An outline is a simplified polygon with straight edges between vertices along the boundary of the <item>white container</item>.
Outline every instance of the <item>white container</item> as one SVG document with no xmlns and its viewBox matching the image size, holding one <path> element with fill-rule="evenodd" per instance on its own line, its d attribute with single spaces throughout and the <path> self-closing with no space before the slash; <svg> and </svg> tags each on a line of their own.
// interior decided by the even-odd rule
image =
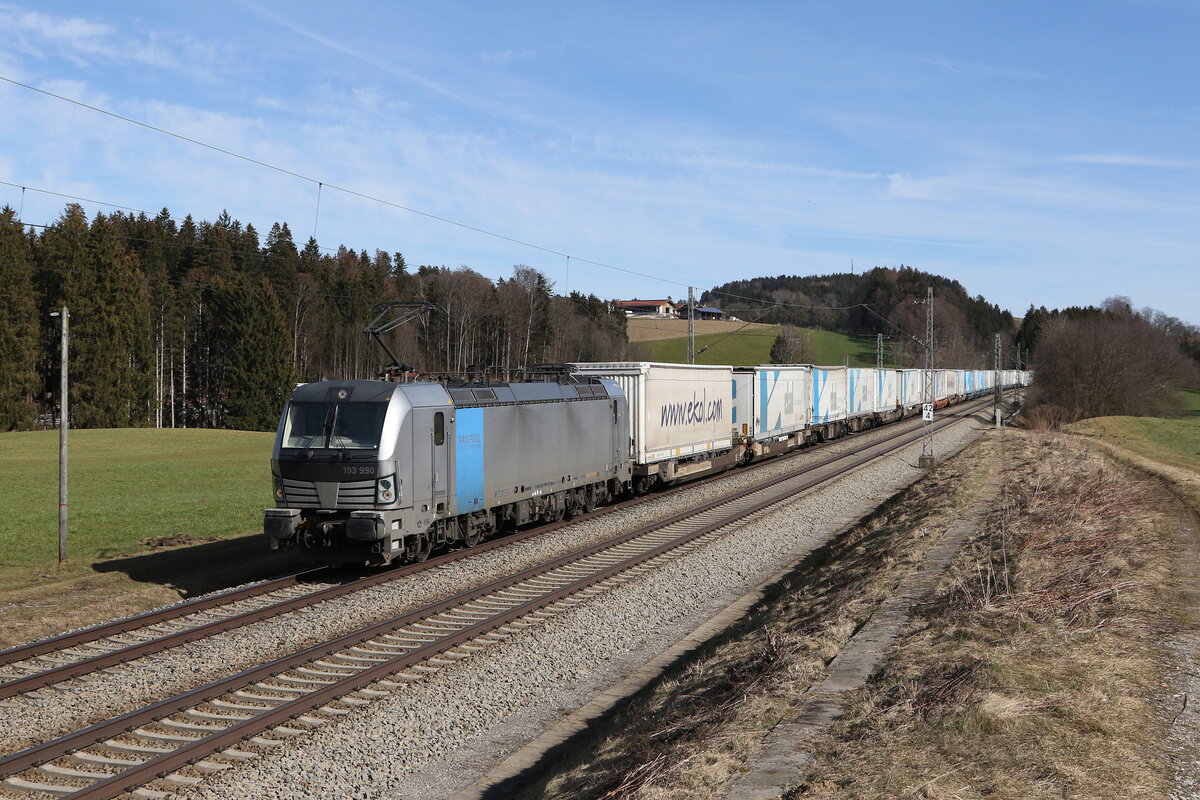
<svg viewBox="0 0 1200 800">
<path fill-rule="evenodd" d="M 900 373 L 901 385 L 901 401 L 903 406 L 907 408 L 918 406 L 924 402 L 924 370 L 916 369 L 901 369 Z"/>
<path fill-rule="evenodd" d="M 732 443 L 733 367 L 642 362 L 609 362 L 605 363 L 574 363 L 571 367 L 580 374 L 608 378 L 619 384 L 627 397 L 632 441 L 632 456 L 636 463 L 644 464 L 730 449 Z"/>
<path fill-rule="evenodd" d="M 960 371 L 951 369 L 937 370 L 938 376 L 937 394 L 936 395 L 937 399 L 943 399 L 958 395 L 959 393 Z"/>
<path fill-rule="evenodd" d="M 763 365 L 755 367 L 734 368 L 736 432 L 741 435 L 752 435 L 756 441 L 769 441 L 801 432 L 810 424 L 812 408 L 811 398 L 813 366 L 808 365 Z"/>
<path fill-rule="evenodd" d="M 873 368 L 847 368 L 848 387 L 847 414 L 850 418 L 874 414 L 878 390 L 876 384 L 876 378 L 877 370 Z"/>
<path fill-rule="evenodd" d="M 848 406 L 848 380 L 846 367 L 830 367 L 812 366 L 813 384 L 813 409 L 812 420 L 813 424 L 822 424 L 846 419 Z"/>
<path fill-rule="evenodd" d="M 901 371 L 893 369 L 876 370 L 876 397 L 875 412 L 883 414 L 893 412 L 900 406 L 900 398 Z"/>
</svg>

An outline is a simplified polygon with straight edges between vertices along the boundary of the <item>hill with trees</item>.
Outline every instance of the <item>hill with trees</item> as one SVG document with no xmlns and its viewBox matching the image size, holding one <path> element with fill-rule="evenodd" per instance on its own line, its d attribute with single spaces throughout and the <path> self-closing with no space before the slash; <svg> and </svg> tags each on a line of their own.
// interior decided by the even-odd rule
<svg viewBox="0 0 1200 800">
<path fill-rule="evenodd" d="M 881 333 L 888 337 L 888 363 L 906 366 L 920 366 L 924 351 L 917 340 L 924 338 L 926 310 L 923 304 L 929 286 L 934 289 L 935 363 L 958 368 L 992 367 L 995 334 L 1002 334 L 1007 353 L 1017 331 L 1012 314 L 978 296 L 972 297 L 958 281 L 901 265 L 899 269 L 879 267 L 860 274 L 844 273 L 814 276 L 776 276 L 729 282 L 705 292 L 701 300 L 746 320 L 775 323 L 796 328 L 820 328 L 850 335 L 875 335 Z M 788 352 L 804 346 L 787 342 L 782 351 Z"/>
</svg>

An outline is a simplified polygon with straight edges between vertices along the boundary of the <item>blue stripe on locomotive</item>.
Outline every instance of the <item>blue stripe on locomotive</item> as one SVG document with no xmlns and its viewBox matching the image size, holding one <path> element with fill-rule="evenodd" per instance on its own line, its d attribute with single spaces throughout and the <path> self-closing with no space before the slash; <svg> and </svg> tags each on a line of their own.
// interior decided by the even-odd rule
<svg viewBox="0 0 1200 800">
<path fill-rule="evenodd" d="M 484 504 L 485 469 L 484 464 L 485 408 L 463 408 L 457 410 L 455 422 L 455 491 L 456 513 L 461 514 L 482 509 Z"/>
</svg>

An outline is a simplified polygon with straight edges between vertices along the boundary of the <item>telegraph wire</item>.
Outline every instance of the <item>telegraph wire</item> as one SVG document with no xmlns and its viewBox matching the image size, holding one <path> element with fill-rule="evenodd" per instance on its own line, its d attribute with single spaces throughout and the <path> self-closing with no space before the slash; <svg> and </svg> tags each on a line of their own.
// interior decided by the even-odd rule
<svg viewBox="0 0 1200 800">
<path fill-rule="evenodd" d="M 317 184 L 319 189 L 325 187 L 355 197 L 387 206 L 552 255 L 567 258 L 591 265 L 681 287 L 689 286 L 679 281 L 626 268 L 600 261 L 576 256 L 558 250 L 421 210 L 351 189 L 322 181 L 313 177 L 155 126 L 132 118 L 0 75 L 1 81 L 137 126 L 240 160 L 302 180 Z"/>
<path fill-rule="evenodd" d="M 571 255 L 562 251 L 513 237 L 334 184 L 258 159 L 190 137 L 1 75 L 1 81 L 170 137 L 295 178 L 317 184 L 318 189 L 317 210 L 318 216 L 321 190 L 326 187 L 348 195 L 390 207 L 548 254 L 611 270 L 681 287 L 690 287 L 689 284 L 592 259 Z M 775 307 L 787 307 L 817 310 L 850 310 L 864 304 L 842 307 L 791 304 L 714 291 L 714 295 L 770 304 Z M 314 240 L 317 219 L 314 218 Z M 112 206 L 129 210 L 139 210 L 118 206 Z"/>
<path fill-rule="evenodd" d="M 22 189 L 22 210 L 25 190 L 76 201 L 142 214 L 152 221 L 158 218 L 161 213 L 83 197 L 35 187 L 29 187 L 7 181 L 0 180 L 0 185 L 4 185 Z M 188 219 L 168 214 L 167 218 L 179 224 L 184 224 Z M 335 254 L 338 248 L 318 245 L 318 249 L 330 254 Z M 52 225 L 24 222 L 18 219 L 23 224 L 32 227 L 48 228 Z M 153 242 L 158 240 L 141 239 L 137 237 L 123 237 L 133 241 L 140 241 Z M 198 227 L 204 224 L 215 224 L 202 220 L 198 223 L 193 218 L 192 223 Z M 209 249 L 198 245 L 177 245 L 181 246 L 191 246 L 201 250 Z M 113 235 L 111 234 L 94 234 L 98 235 Z M 165 241 L 159 244 L 167 244 Z"/>
<path fill-rule="evenodd" d="M 157 215 L 145 210 L 72 195 L 35 187 L 31 187 L 7 181 L 0 180 L 0 184 L 21 189 L 21 206 L 23 211 L 24 196 L 26 190 L 76 201 L 86 202 L 127 211 L 136 212 L 152 217 Z M 180 218 L 170 217 L 173 221 L 182 222 Z M 23 223 L 32 225 L 34 223 Z"/>
<path fill-rule="evenodd" d="M 161 212 L 152 212 L 148 210 L 70 194 L 37 187 L 32 187 L 7 181 L 0 180 L 0 185 L 22 189 L 22 209 L 26 190 L 70 200 L 74 200 L 145 215 L 150 220 L 157 219 Z M 805 305 L 775 301 L 713 290 L 707 290 L 711 294 L 728 298 L 734 298 L 756 303 L 764 303 L 774 308 L 793 308 L 811 310 L 849 310 L 859 306 L 837 307 L 833 306 Z M 92 235 L 104 236 L 171 247 L 191 247 L 202 252 L 217 252 L 217 248 L 208 248 L 198 244 L 189 244 L 107 233 L 88 233 Z M 335 254 L 339 248 L 318 245 L 318 249 L 329 254 Z M 180 217 L 168 214 L 168 218 L 179 224 L 186 223 L 186 217 Z M 52 225 L 21 222 L 30 227 L 49 229 Z M 582 260 L 566 254 L 568 280 L 571 259 Z M 319 215 L 320 191 L 324 184 L 318 183 L 317 215 Z M 316 241 L 317 218 L 315 218 L 313 240 Z M 301 264 L 301 259 L 287 259 L 290 263 Z"/>
<path fill-rule="evenodd" d="M 566 253 L 547 247 L 410 207 L 348 188 L 325 182 L 304 174 L 214 145 L 129 117 L 0 75 L 1 81 L 137 126 L 249 163 L 356 197 L 391 207 L 495 238 L 557 256 L 566 257 Z M 618 267 L 601 262 L 575 257 L 579 261 L 681 286 L 687 285 L 675 281 Z"/>
</svg>

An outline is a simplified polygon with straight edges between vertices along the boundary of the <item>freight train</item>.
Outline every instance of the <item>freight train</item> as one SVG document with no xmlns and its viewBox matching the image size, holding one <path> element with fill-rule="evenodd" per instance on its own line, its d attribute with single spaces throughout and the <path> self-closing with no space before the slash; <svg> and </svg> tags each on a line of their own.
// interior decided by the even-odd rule
<svg viewBox="0 0 1200 800">
<path fill-rule="evenodd" d="M 297 386 L 283 410 L 272 455 L 275 506 L 264 511 L 264 531 L 273 549 L 305 548 L 325 563 L 383 565 L 400 561 L 424 561 L 433 550 L 450 546 L 473 547 L 485 538 L 530 523 L 557 521 L 627 496 L 711 474 L 743 463 L 920 413 L 929 379 L 936 407 L 1029 382 L 1030 374 L 1024 371 L 883 369 L 789 365 L 746 367 L 617 362 L 567 364 L 556 376 L 536 381 L 493 384 L 354 380 L 316 382 Z"/>
</svg>

